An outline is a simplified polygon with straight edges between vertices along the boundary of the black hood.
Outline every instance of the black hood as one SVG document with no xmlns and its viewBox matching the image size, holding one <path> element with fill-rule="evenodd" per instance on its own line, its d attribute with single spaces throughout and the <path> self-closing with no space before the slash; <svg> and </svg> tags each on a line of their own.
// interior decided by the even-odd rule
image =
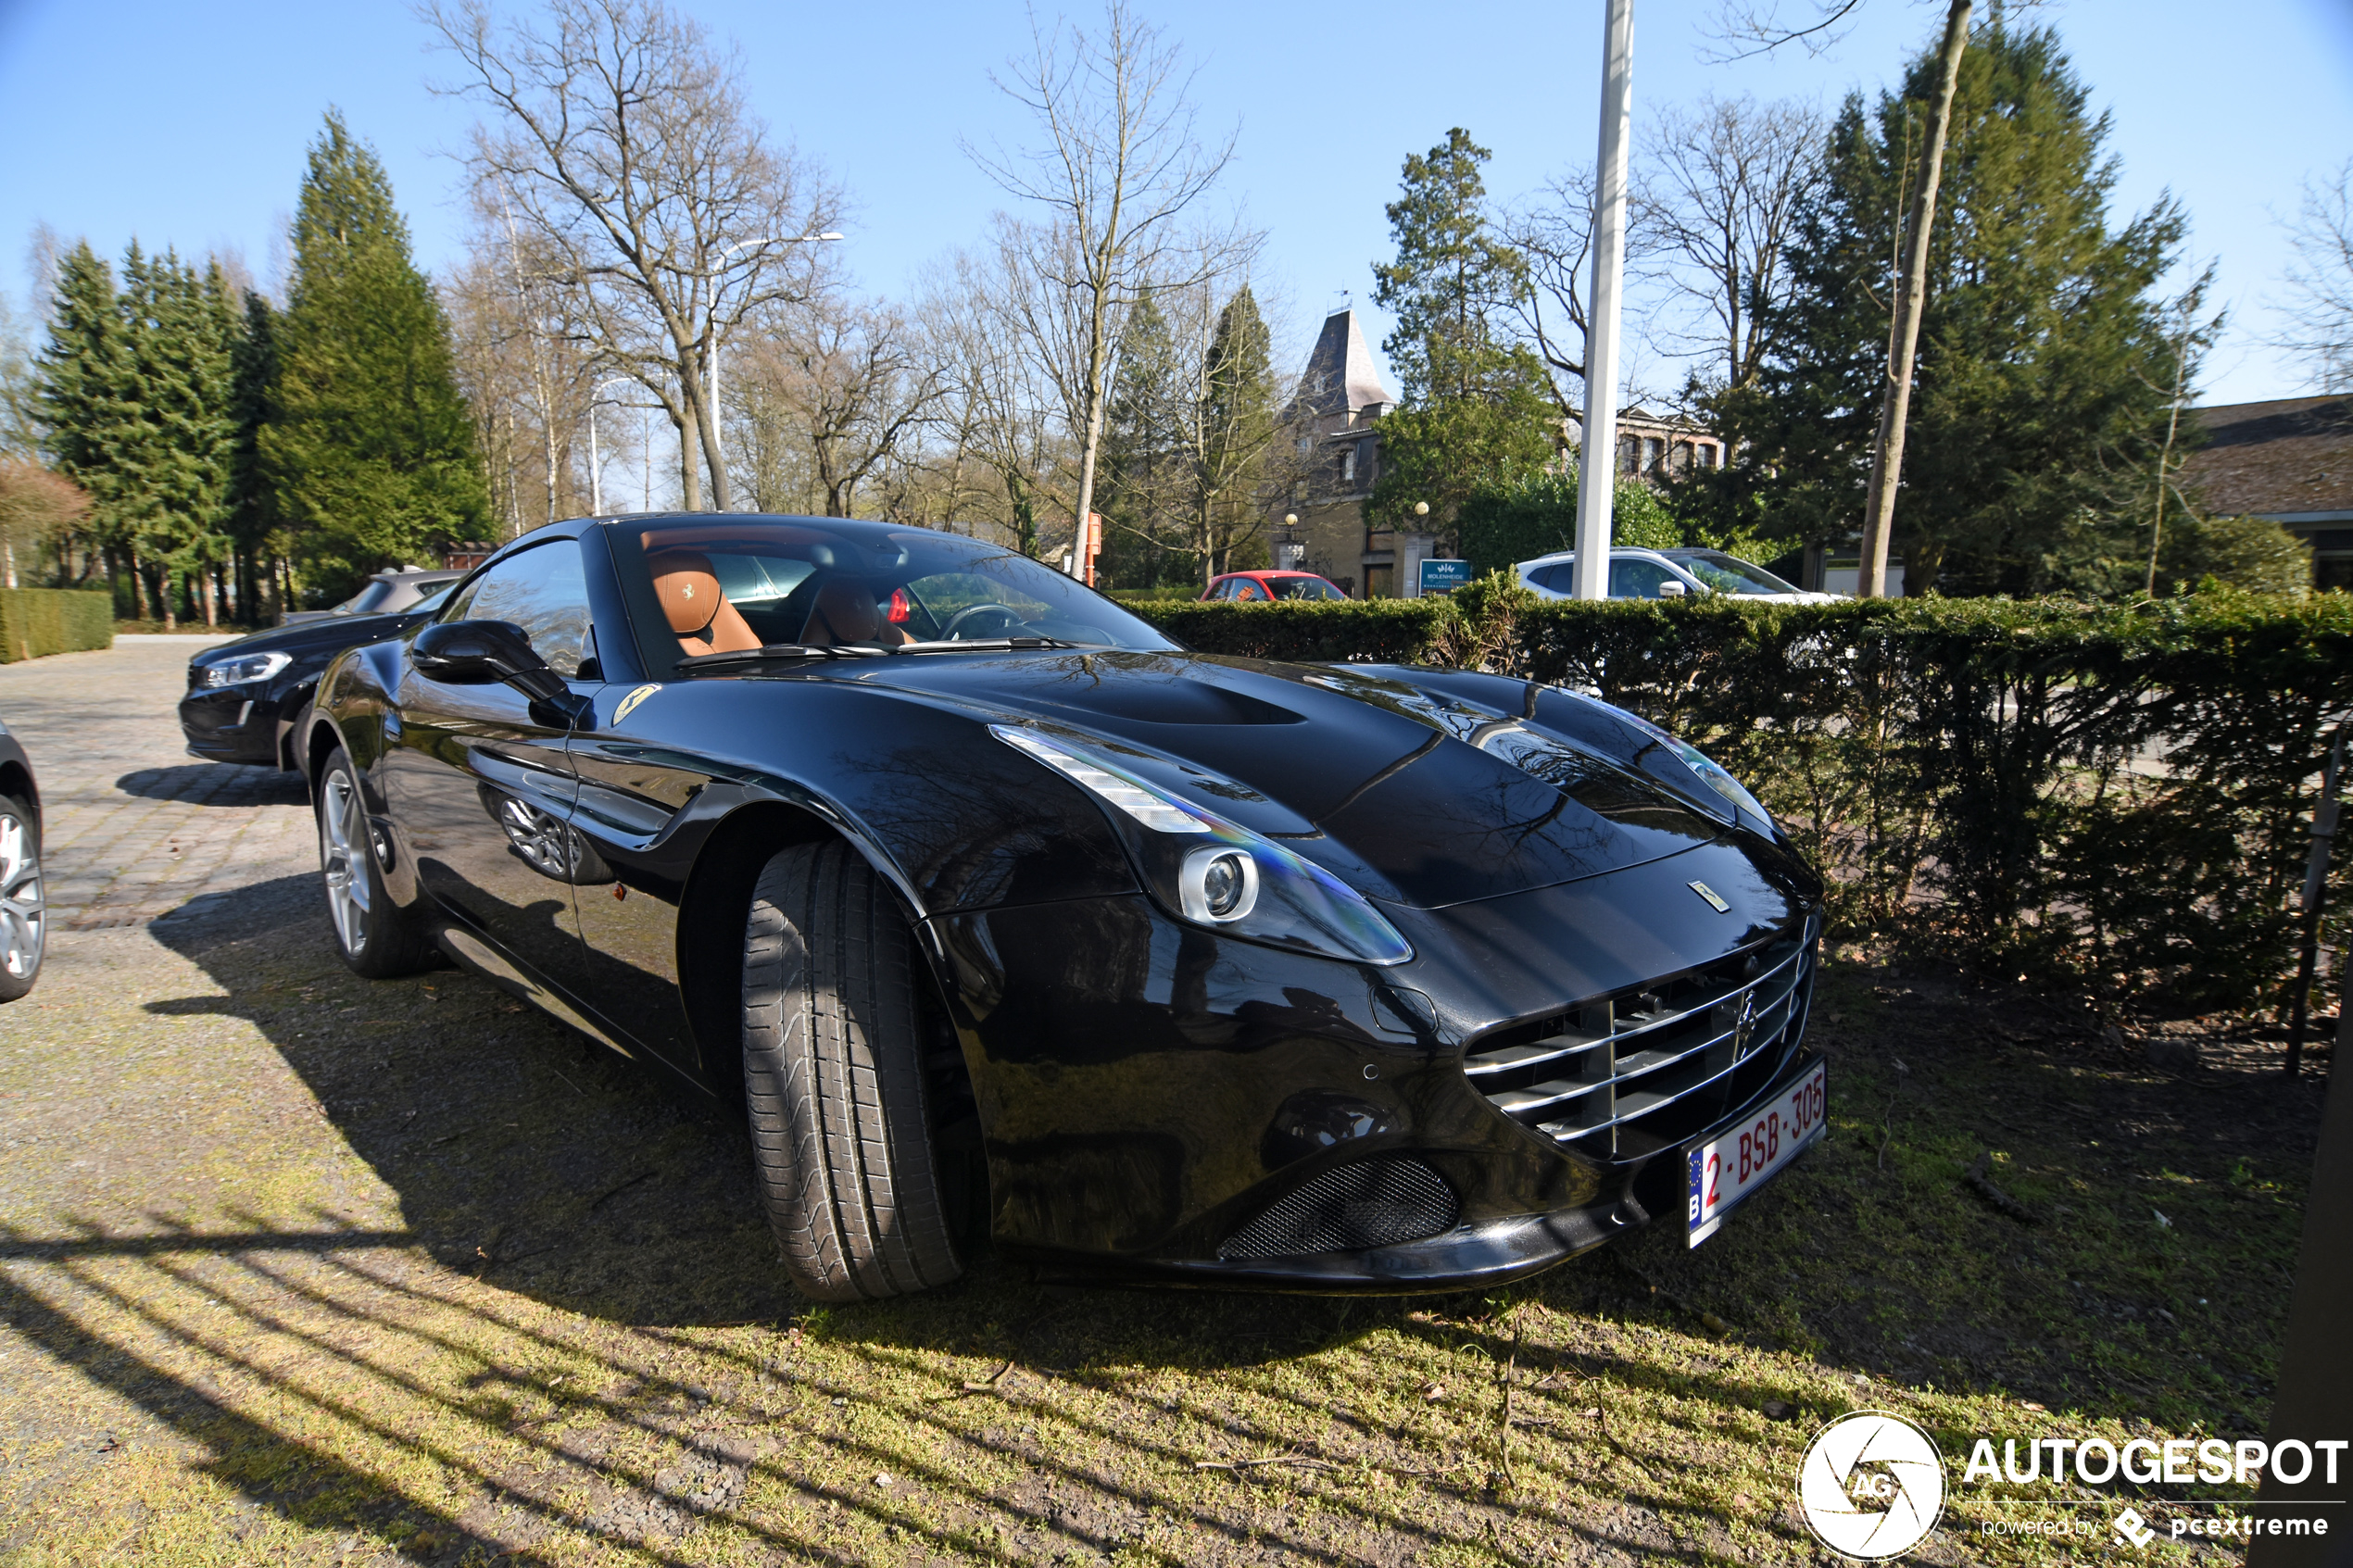
<svg viewBox="0 0 2353 1568">
<path fill-rule="evenodd" d="M 190 664 L 199 666 L 228 659 L 281 651 L 298 660 L 308 655 L 330 656 L 345 648 L 395 637 L 422 618 L 413 614 L 398 614 L 337 616 L 265 630 L 202 651 L 193 657 Z"/>
<path fill-rule="evenodd" d="M 936 696 L 1013 719 L 1040 721 L 1174 792 L 1320 862 L 1372 897 L 1432 909 L 1560 884 L 1660 859 L 1722 837 L 1732 831 L 1634 770 L 1516 709 L 1481 703 L 1416 683 L 1408 671 L 1289 665 L 1194 655 L 1121 652 L 1063 657 L 908 658 L 836 668 L 826 673 Z M 1500 692 L 1521 693 L 1521 684 L 1495 682 Z"/>
</svg>

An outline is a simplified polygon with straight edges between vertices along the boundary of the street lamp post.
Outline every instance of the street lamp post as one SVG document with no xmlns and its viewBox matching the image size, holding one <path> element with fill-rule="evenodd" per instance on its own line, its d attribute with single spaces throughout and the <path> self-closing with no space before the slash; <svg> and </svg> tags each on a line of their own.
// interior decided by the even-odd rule
<svg viewBox="0 0 2353 1568">
<path fill-rule="evenodd" d="M 720 396 L 720 334 L 716 310 L 717 282 L 725 260 L 738 251 L 754 246 L 774 245 L 786 245 L 805 243 L 837 242 L 845 238 L 841 232 L 830 231 L 812 235 L 771 237 L 743 241 L 727 246 L 720 254 L 721 266 L 707 275 L 707 317 L 711 335 L 708 383 L 711 427 L 711 453 L 715 493 L 719 487 L 717 473 L 724 461 L 724 440 Z"/>
<path fill-rule="evenodd" d="M 589 432 L 592 496 L 592 512 L 601 516 L 604 511 L 601 491 L 601 470 L 597 432 L 596 414 L 600 394 L 606 387 L 628 382 L 635 378 L 623 377 L 608 378 L 593 386 L 589 409 Z"/>
<path fill-rule="evenodd" d="M 1628 193 L 1632 0 L 1606 0 L 1603 88 L 1596 169 L 1589 342 L 1577 517 L 1573 596 L 1582 599 L 1606 598 L 1616 468 L 1618 357 Z"/>
</svg>

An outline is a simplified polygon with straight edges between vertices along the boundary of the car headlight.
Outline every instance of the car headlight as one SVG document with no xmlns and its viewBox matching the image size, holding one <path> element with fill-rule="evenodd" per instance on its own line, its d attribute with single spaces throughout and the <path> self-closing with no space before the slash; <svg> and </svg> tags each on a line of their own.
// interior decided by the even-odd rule
<svg viewBox="0 0 2353 1568">
<path fill-rule="evenodd" d="M 291 662 L 291 655 L 275 651 L 222 659 L 202 667 L 199 686 L 205 690 L 267 680 L 284 670 Z"/>
<path fill-rule="evenodd" d="M 1176 799 L 1101 757 L 1014 725 L 991 724 L 991 734 L 1077 784 L 1106 806 L 1145 869 L 1147 884 L 1164 905 L 1186 921 L 1245 939 L 1376 965 L 1396 965 L 1413 957 L 1411 946 L 1367 899 L 1331 873 L 1294 852 L 1202 808 Z"/>
</svg>

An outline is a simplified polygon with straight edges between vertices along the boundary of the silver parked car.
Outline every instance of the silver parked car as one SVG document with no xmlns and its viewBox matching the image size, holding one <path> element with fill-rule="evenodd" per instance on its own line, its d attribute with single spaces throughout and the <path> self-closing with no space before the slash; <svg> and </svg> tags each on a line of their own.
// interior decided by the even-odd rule
<svg viewBox="0 0 2353 1568">
<path fill-rule="evenodd" d="M 324 610 L 294 611 L 284 614 L 281 623 L 288 625 L 336 617 L 396 614 L 409 609 L 423 599 L 465 576 L 468 569 L 405 569 L 376 572 L 356 596 Z"/>
<path fill-rule="evenodd" d="M 1749 562 L 1717 550 L 1704 548 L 1650 549 L 1620 547 L 1611 550 L 1607 596 L 1611 598 L 1655 598 L 1718 594 L 1746 598 L 1768 598 L 1792 604 L 1837 602 L 1843 596 L 1802 590 Z M 1556 552 L 1516 564 L 1518 581 L 1547 598 L 1571 597 L 1576 552 Z"/>
</svg>

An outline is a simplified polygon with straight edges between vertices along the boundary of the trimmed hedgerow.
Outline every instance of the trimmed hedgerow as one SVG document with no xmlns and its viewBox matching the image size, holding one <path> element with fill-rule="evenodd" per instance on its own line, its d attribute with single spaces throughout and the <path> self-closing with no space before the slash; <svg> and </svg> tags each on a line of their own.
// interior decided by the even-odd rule
<svg viewBox="0 0 2353 1568">
<path fill-rule="evenodd" d="M 1701 746 L 1747 781 L 1831 878 L 1840 920 L 2011 972 L 2060 969 L 2204 1006 L 2251 1002 L 2277 985 L 2286 965 L 2319 773 L 2334 723 L 2353 709 L 2353 596 L 2291 600 L 2223 593 L 2125 605 L 1933 599 L 1780 607 L 1727 600 L 1546 602 L 1490 579 L 1448 605 L 1416 601 L 1419 621 L 1375 607 L 1285 606 L 1281 637 L 1254 634 L 1266 609 L 1206 604 L 1174 635 L 1203 650 L 1328 660 L 1410 659 L 1478 667 L 1595 692 Z"/>
<path fill-rule="evenodd" d="M 1445 600 L 1420 600 L 1227 602 L 1128 603 L 1124 607 L 1187 646 L 1207 653 L 1306 662 L 1419 662 L 1429 658 L 1434 633 L 1455 615 Z"/>
<path fill-rule="evenodd" d="M 107 648 L 111 646 L 115 619 L 111 596 L 105 592 L 49 589 L 0 589 L 0 662 L 13 662 L 63 652 Z"/>
</svg>

